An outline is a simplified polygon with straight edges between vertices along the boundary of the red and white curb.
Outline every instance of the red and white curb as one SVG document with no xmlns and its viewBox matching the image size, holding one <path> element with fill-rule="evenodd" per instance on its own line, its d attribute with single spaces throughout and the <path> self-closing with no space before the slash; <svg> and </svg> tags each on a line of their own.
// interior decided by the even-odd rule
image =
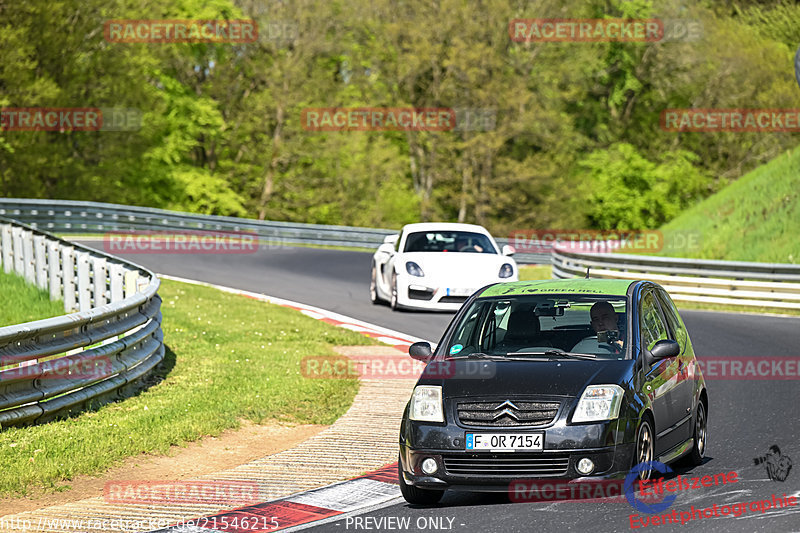
<svg viewBox="0 0 800 533">
<path fill-rule="evenodd" d="M 244 507 L 213 515 L 196 519 L 154 531 L 149 533 L 250 533 L 256 531 L 280 531 L 307 524 L 339 518 L 348 513 L 378 507 L 392 502 L 401 496 L 398 484 L 397 463 L 393 463 L 370 473 L 356 478 L 269 502 Z"/>
<path fill-rule="evenodd" d="M 337 313 L 320 308 L 288 300 L 257 293 L 174 276 L 159 274 L 159 278 L 197 285 L 211 287 L 221 291 L 240 295 L 297 310 L 309 317 L 340 327 L 354 331 L 401 349 L 407 348 L 410 344 L 425 340 L 417 337 L 412 336 Z"/>
</svg>

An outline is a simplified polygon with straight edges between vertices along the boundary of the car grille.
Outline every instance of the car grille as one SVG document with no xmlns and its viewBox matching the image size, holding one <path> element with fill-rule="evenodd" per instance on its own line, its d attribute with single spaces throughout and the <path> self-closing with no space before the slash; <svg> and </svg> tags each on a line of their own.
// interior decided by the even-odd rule
<svg viewBox="0 0 800 533">
<path fill-rule="evenodd" d="M 439 303 L 461 303 L 465 302 L 468 298 L 468 296 L 442 296 L 444 297 L 440 298 Z"/>
<path fill-rule="evenodd" d="M 458 402 L 457 407 L 458 419 L 464 426 L 493 427 L 543 426 L 553 422 L 560 406 L 560 402 L 530 401 L 517 401 L 513 402 L 493 401 L 485 401 L 481 402 Z"/>
<path fill-rule="evenodd" d="M 562 476 L 567 473 L 569 462 L 569 454 L 538 454 L 534 455 L 514 453 L 513 456 L 481 455 L 474 454 L 470 455 L 448 456 L 443 456 L 445 468 L 448 473 L 456 475 L 510 476 L 522 477 L 527 476 Z"/>
</svg>

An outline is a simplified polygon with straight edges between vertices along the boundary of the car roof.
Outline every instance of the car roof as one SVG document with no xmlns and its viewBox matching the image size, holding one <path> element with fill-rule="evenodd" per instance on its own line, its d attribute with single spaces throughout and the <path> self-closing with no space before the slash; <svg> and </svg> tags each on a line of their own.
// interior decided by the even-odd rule
<svg viewBox="0 0 800 533">
<path fill-rule="evenodd" d="M 479 225 L 458 223 L 452 223 L 442 222 L 438 223 L 434 222 L 428 223 L 416 223 L 408 224 L 403 227 L 403 232 L 439 231 L 468 231 L 489 234 L 488 230 Z"/>
<path fill-rule="evenodd" d="M 638 281 L 634 280 L 602 279 L 589 279 L 576 278 L 572 279 L 558 279 L 511 282 L 494 284 L 483 290 L 479 297 L 536 294 L 596 294 L 625 296 L 630 286 Z"/>
</svg>

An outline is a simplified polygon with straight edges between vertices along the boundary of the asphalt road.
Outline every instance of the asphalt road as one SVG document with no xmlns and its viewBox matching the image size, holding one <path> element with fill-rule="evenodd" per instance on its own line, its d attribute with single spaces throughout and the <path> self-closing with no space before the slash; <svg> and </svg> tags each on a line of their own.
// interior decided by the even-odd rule
<svg viewBox="0 0 800 533">
<path fill-rule="evenodd" d="M 707 457 L 703 465 L 690 469 L 676 466 L 674 475 L 702 476 L 737 471 L 739 482 L 722 487 L 683 491 L 667 512 L 726 505 L 787 495 L 798 497 L 797 506 L 762 512 L 749 510 L 739 517 L 693 519 L 684 525 L 649 525 L 647 531 L 800 531 L 800 466 L 795 466 L 785 482 L 770 481 L 763 466 L 755 466 L 753 459 L 764 454 L 776 443 L 784 454 L 800 462 L 800 392 L 796 381 L 714 381 L 707 382 L 710 401 Z M 387 306 L 373 306 L 367 297 L 371 253 L 287 247 L 261 250 L 255 254 L 215 255 L 119 254 L 159 272 L 257 292 L 313 305 L 437 342 L 452 315 L 441 313 L 392 312 Z M 592 531 L 631 531 L 631 515 L 638 514 L 628 503 L 593 503 L 572 501 L 552 503 L 510 503 L 505 496 L 448 492 L 440 505 L 434 508 L 412 507 L 403 502 L 354 517 L 311 527 L 311 531 L 462 531 L 467 532 Z M 800 337 L 800 318 L 766 317 L 693 311 L 681 312 L 698 356 L 797 356 Z M 101 249 L 102 243 L 84 243 Z M 408 527 L 402 519 L 409 518 Z"/>
</svg>

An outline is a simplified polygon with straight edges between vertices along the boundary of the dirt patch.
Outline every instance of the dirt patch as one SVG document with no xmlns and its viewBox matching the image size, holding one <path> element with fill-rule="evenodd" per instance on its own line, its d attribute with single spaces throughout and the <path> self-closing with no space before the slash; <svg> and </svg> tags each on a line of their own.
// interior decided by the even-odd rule
<svg viewBox="0 0 800 533">
<path fill-rule="evenodd" d="M 165 456 L 144 455 L 124 460 L 123 465 L 113 468 L 99 476 L 79 476 L 64 485 L 70 489 L 59 492 L 39 492 L 27 497 L 0 499 L 0 516 L 27 511 L 103 495 L 103 488 L 107 482 L 121 480 L 137 480 L 174 481 L 192 478 L 232 468 L 256 459 L 288 449 L 327 428 L 323 425 L 257 425 L 247 421 L 242 421 L 240 429 L 224 431 L 219 437 L 206 437 L 182 447 L 174 446 L 170 454 Z"/>
</svg>

